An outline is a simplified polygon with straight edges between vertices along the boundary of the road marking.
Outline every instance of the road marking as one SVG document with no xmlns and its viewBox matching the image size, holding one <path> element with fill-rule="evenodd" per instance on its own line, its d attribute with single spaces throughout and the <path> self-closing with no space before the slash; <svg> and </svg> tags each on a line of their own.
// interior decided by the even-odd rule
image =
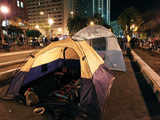
<svg viewBox="0 0 160 120">
<path fill-rule="evenodd" d="M 0 57 L 8 56 L 21 54 L 31 53 L 39 50 L 29 50 L 27 51 L 16 52 L 4 53 L 0 54 Z"/>
<path fill-rule="evenodd" d="M 13 69 L 12 69 L 2 72 L 0 72 L 0 76 L 7 73 L 13 72 L 17 70 L 17 68 Z"/>
<path fill-rule="evenodd" d="M 18 60 L 16 60 L 8 62 L 0 63 L 0 68 L 4 66 L 7 66 L 20 63 L 27 61 L 28 60 L 20 59 Z"/>
</svg>

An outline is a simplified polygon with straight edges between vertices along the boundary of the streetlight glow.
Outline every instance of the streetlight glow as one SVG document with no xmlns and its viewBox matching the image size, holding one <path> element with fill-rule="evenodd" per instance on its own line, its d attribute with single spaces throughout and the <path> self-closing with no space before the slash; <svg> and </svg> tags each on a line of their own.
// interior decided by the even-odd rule
<svg viewBox="0 0 160 120">
<path fill-rule="evenodd" d="M 62 28 L 58 28 L 58 32 L 62 32 Z"/>
<path fill-rule="evenodd" d="M 39 29 L 39 25 L 36 25 L 35 28 L 38 29 Z"/>
<path fill-rule="evenodd" d="M 91 20 L 90 25 L 93 26 L 94 24 L 93 20 L 92 22 Z"/>
<path fill-rule="evenodd" d="M 41 10 L 40 15 L 44 15 L 44 12 L 42 11 Z"/>
<path fill-rule="evenodd" d="M 49 25 L 52 25 L 54 23 L 53 19 L 49 18 L 48 21 Z"/>
<path fill-rule="evenodd" d="M 72 11 L 69 13 L 72 15 L 75 13 Z"/>
<path fill-rule="evenodd" d="M 9 12 L 9 10 L 7 6 L 1 6 L 0 9 L 3 14 L 8 14 Z"/>
</svg>

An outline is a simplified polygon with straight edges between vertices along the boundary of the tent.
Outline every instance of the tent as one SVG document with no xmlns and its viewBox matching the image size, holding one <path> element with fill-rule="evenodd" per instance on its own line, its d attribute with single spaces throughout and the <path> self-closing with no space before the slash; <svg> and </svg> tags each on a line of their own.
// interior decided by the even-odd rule
<svg viewBox="0 0 160 120">
<path fill-rule="evenodd" d="M 67 39 L 59 41 L 54 42 L 49 45 L 41 50 L 27 61 L 21 69 L 19 73 L 17 75 L 12 81 L 8 89 L 7 95 L 10 96 L 18 96 L 21 88 L 22 86 L 31 82 L 51 72 L 63 65 L 64 62 L 69 60 L 76 61 L 76 60 L 80 61 L 80 82 L 81 86 L 80 99 L 80 103 L 87 111 L 92 110 L 93 106 L 96 106 L 96 108 L 102 110 L 103 108 L 106 96 L 108 95 L 113 82 L 114 78 L 107 69 L 102 59 L 96 52 L 96 51 L 87 44 L 86 41 L 74 41 L 69 38 L 67 38 Z M 75 67 L 77 66 L 73 66 L 73 68 Z"/>
<path fill-rule="evenodd" d="M 93 25 L 91 26 L 92 25 L 88 26 L 82 29 L 73 36 L 72 39 L 77 40 L 90 40 L 98 38 L 105 38 L 106 40 L 106 50 L 104 55 L 105 57 L 105 63 L 110 70 L 126 71 L 125 63 L 124 61 L 122 52 L 120 47 L 118 43 L 118 41 L 116 37 L 111 31 L 111 30 L 104 27 L 100 25 Z"/>
</svg>

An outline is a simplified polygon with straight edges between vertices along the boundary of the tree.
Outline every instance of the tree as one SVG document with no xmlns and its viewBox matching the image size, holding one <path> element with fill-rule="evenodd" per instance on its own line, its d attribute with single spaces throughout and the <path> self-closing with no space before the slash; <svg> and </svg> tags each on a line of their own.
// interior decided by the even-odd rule
<svg viewBox="0 0 160 120">
<path fill-rule="evenodd" d="M 68 20 L 68 24 L 67 24 L 69 32 L 71 33 L 69 34 L 73 34 L 72 35 L 77 32 L 81 29 L 85 27 L 90 24 L 90 21 L 93 21 L 95 24 L 104 26 L 105 27 L 109 29 L 111 28 L 111 26 L 107 24 L 105 24 L 105 22 L 103 18 L 102 18 L 100 14 L 95 14 L 94 17 L 87 18 L 83 17 L 81 17 L 77 15 L 73 17 L 70 17 Z"/>
<path fill-rule="evenodd" d="M 129 32 L 130 32 L 130 27 L 133 23 L 134 24 L 138 27 L 143 23 L 143 19 L 141 15 L 134 7 L 130 7 L 130 8 L 125 9 L 120 15 L 118 18 L 118 22 L 121 26 L 124 31 Z"/>
<path fill-rule="evenodd" d="M 78 16 L 73 16 L 75 17 L 70 17 L 68 20 L 67 26 L 68 26 L 69 33 L 72 35 L 77 32 L 81 29 L 87 26 L 88 20 L 85 18 Z"/>
</svg>

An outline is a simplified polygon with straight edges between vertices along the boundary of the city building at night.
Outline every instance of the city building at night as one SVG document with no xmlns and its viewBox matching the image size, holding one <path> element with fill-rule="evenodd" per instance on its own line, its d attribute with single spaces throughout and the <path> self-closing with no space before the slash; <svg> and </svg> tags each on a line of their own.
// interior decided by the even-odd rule
<svg viewBox="0 0 160 120">
<path fill-rule="evenodd" d="M 4 24 L 4 27 L 7 23 L 7 25 L 11 24 L 15 24 L 13 25 L 18 24 L 15 26 L 23 26 L 24 22 L 25 21 L 27 17 L 26 15 L 26 11 L 25 7 L 24 0 L 11 0 L 13 1 L 7 0 L 1 0 L 0 3 L 1 8 L 3 6 L 7 7 L 7 8 L 9 12 L 6 14 L 4 14 L 1 12 L 3 22 L 2 20 L 2 27 Z"/>
<path fill-rule="evenodd" d="M 104 19 L 107 24 L 110 24 L 110 0 L 86 0 L 88 1 L 84 0 L 80 0 L 77 2 L 78 14 L 83 16 L 86 17 L 84 16 L 89 17 L 93 16 L 97 13 L 100 14 Z"/>
<path fill-rule="evenodd" d="M 61 34 L 68 34 L 67 23 L 68 18 L 70 14 L 69 13 L 71 8 L 70 5 L 71 1 L 65 0 L 30 0 L 25 0 L 28 16 L 28 21 L 30 24 L 30 26 L 32 29 L 36 27 L 37 30 L 38 28 L 41 32 L 43 34 L 48 36 L 50 34 L 54 35 Z"/>
</svg>

